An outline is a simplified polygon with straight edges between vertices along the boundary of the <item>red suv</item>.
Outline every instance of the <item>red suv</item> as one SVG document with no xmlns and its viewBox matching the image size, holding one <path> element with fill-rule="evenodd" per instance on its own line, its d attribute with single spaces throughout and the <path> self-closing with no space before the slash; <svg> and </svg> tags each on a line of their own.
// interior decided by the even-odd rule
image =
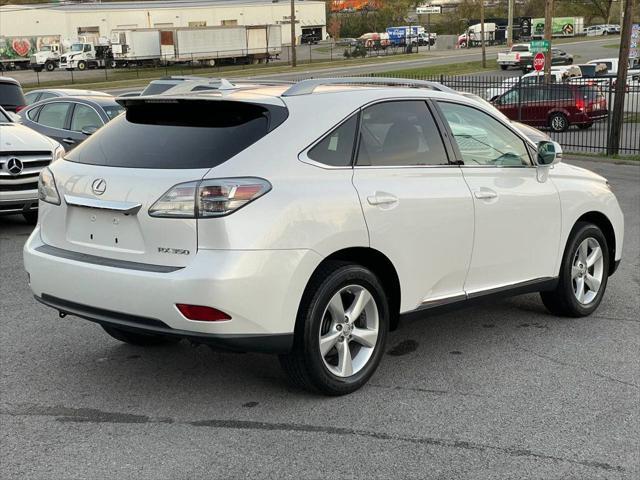
<svg viewBox="0 0 640 480">
<path fill-rule="evenodd" d="M 606 118 L 608 114 L 607 102 L 599 87 L 592 85 L 554 84 L 548 85 L 524 86 L 514 88 L 493 100 L 494 105 L 511 120 L 516 120 L 532 126 L 549 126 L 553 131 L 560 132 L 565 131 L 572 125 L 576 125 L 581 129 L 589 128 L 596 121 Z"/>
</svg>

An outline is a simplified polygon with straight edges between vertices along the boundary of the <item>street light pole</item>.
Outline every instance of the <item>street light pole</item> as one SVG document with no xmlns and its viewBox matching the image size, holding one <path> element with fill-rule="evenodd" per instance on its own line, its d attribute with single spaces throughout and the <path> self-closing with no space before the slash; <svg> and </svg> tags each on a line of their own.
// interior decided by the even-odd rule
<svg viewBox="0 0 640 480">
<path fill-rule="evenodd" d="M 480 4 L 481 36 L 482 59 L 482 69 L 486 68 L 486 53 L 485 36 L 484 13 L 484 0 L 480 0 Z"/>
<path fill-rule="evenodd" d="M 514 6 L 514 0 L 508 0 L 508 17 L 507 36 L 508 34 L 507 42 L 507 46 L 510 47 L 513 45 L 513 28 Z"/>
<path fill-rule="evenodd" d="M 291 14 L 290 18 L 291 22 L 291 64 L 292 68 L 295 68 L 297 64 L 296 39 L 296 29 L 295 25 L 296 21 L 295 8 L 295 0 L 291 0 Z"/>
<path fill-rule="evenodd" d="M 548 49 L 545 53 L 544 76 L 545 83 L 549 83 L 550 78 L 551 62 L 551 49 L 552 31 L 553 33 L 552 25 L 552 21 L 554 4 L 554 0 L 545 0 L 545 15 L 544 34 L 544 38 L 548 43 Z"/>
</svg>

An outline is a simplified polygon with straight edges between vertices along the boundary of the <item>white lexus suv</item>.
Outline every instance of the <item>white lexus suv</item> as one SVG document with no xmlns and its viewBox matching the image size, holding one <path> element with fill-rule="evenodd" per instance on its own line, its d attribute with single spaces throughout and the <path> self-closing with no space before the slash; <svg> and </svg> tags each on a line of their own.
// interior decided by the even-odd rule
<svg viewBox="0 0 640 480">
<path fill-rule="evenodd" d="M 293 85 L 244 85 L 174 96 L 151 96 L 120 99 L 126 111 L 40 175 L 40 220 L 24 249 L 24 262 L 36 299 L 66 315 L 74 315 L 100 324 L 111 337 L 134 345 L 151 345 L 187 339 L 230 350 L 276 352 L 292 381 L 306 388 L 332 395 L 350 393 L 370 379 L 381 359 L 389 330 L 395 328 L 401 316 L 497 295 L 541 291 L 542 301 L 553 314 L 579 317 L 591 314 L 602 300 L 608 280 L 622 259 L 623 215 L 605 178 L 559 161 L 551 141 L 535 145 L 488 106 L 425 82 L 359 78 L 307 80 Z"/>
</svg>

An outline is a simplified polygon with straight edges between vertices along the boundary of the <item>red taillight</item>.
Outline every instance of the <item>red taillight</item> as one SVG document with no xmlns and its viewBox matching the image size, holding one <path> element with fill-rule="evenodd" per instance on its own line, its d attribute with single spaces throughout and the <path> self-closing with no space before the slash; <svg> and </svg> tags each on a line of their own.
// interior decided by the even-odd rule
<svg viewBox="0 0 640 480">
<path fill-rule="evenodd" d="M 17 106 L 15 112 L 17 113 L 24 109 L 25 107 L 26 109 L 26 105 L 20 105 L 22 106 Z"/>
<path fill-rule="evenodd" d="M 585 104 L 584 99 L 580 98 L 576 99 L 576 108 L 578 108 L 578 110 L 583 111 L 585 107 Z"/>
<path fill-rule="evenodd" d="M 520 54 L 518 53 L 517 52 L 515 56 L 516 60 L 516 61 L 520 61 Z"/>
<path fill-rule="evenodd" d="M 220 321 L 229 320 L 232 318 L 225 313 L 212 307 L 194 305 L 184 304 L 176 304 L 176 306 L 183 316 L 190 320 L 205 321 Z"/>
</svg>

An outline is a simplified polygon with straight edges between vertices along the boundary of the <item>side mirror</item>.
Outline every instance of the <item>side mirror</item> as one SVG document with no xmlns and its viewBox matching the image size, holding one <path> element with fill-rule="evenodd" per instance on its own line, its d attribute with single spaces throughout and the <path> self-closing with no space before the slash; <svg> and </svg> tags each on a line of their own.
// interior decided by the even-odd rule
<svg viewBox="0 0 640 480">
<path fill-rule="evenodd" d="M 553 165 L 559 163 L 562 157 L 562 149 L 560 145 L 556 142 L 552 141 L 542 141 L 538 143 L 538 150 L 537 161 L 538 165 L 543 166 L 548 166 Z"/>
<path fill-rule="evenodd" d="M 81 129 L 81 133 L 85 134 L 85 135 L 89 136 L 95 133 L 98 129 L 98 127 L 92 126 L 88 126 Z"/>
</svg>

